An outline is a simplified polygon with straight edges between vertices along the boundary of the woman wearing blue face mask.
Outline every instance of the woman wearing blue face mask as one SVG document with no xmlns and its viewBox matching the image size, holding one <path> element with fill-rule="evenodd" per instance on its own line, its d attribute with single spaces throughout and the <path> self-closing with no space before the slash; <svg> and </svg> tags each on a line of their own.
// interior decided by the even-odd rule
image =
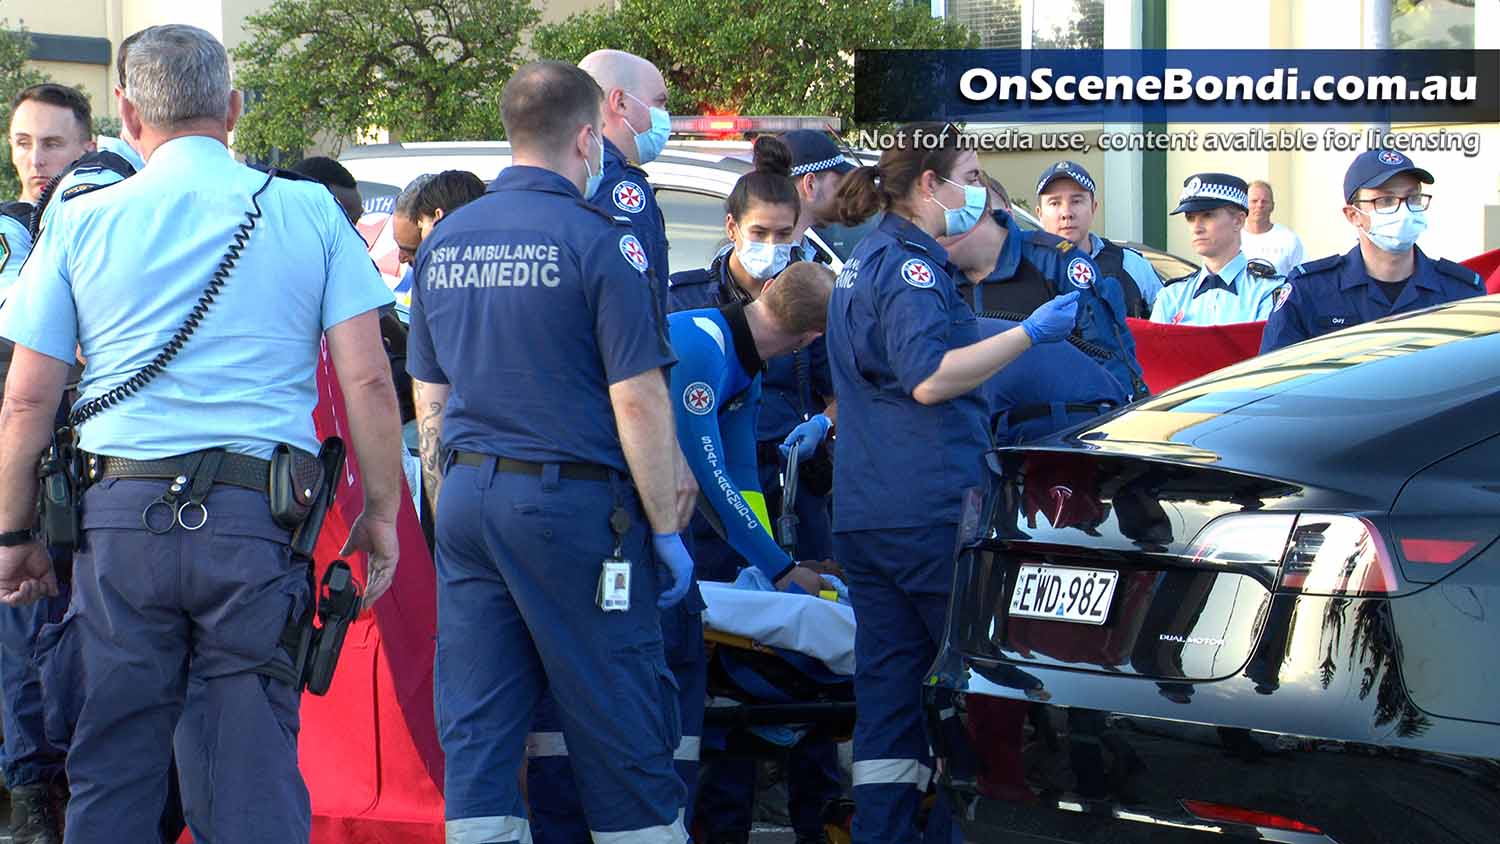
<svg viewBox="0 0 1500 844">
<path fill-rule="evenodd" d="M 837 280 L 830 307 L 826 338 L 840 422 L 834 461 L 833 521 L 835 557 L 847 574 L 856 621 L 856 725 L 854 739 L 855 843 L 923 841 L 916 827 L 918 810 L 933 774 L 921 712 L 921 684 L 942 639 L 963 501 L 987 484 L 983 456 L 989 444 L 984 400 L 974 390 L 1035 343 L 1062 340 L 1075 324 L 1077 292 L 1044 303 L 1021 326 L 982 340 L 975 316 L 946 273 L 947 254 L 936 238 L 963 234 L 976 223 L 987 202 L 977 155 L 958 148 L 958 131 L 942 124 L 918 124 L 902 128 L 897 145 L 882 154 L 878 167 L 861 167 L 845 176 L 838 195 L 841 222 L 854 227 L 883 209 L 886 217 L 857 246 Z M 930 813 L 924 840 L 943 843 L 959 840 L 944 800 Z"/>
<path fill-rule="evenodd" d="M 780 273 L 788 264 L 800 257 L 798 248 L 803 230 L 797 227 L 801 201 L 790 176 L 791 153 L 780 139 L 765 135 L 756 141 L 753 151 L 757 167 L 739 178 L 725 201 L 725 234 L 729 242 L 706 268 L 674 273 L 668 292 L 668 312 L 718 306 L 734 302 L 746 303 L 756 298 L 767 281 Z"/>
</svg>

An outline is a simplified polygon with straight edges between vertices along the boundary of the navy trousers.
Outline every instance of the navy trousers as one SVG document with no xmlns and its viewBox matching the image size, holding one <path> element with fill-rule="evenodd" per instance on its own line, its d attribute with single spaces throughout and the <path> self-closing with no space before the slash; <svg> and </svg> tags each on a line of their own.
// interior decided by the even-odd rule
<svg viewBox="0 0 1500 844">
<path fill-rule="evenodd" d="M 0 766 L 6 788 L 49 782 L 63 771 L 65 748 L 48 740 L 45 729 L 45 707 L 40 676 L 33 659 L 38 636 L 45 624 L 59 622 L 67 608 L 68 595 L 65 589 L 60 596 L 44 599 L 28 606 L 16 608 L 0 607 L 0 691 L 3 695 L 3 744 L 0 748 Z"/>
<path fill-rule="evenodd" d="M 853 835 L 854 844 L 910 844 L 917 841 L 946 844 L 960 840 L 941 792 L 923 834 L 917 830 L 918 811 L 934 772 L 922 711 L 921 686 L 942 642 L 954 572 L 957 525 L 948 524 L 929 527 L 834 533 L 835 552 L 847 576 L 856 622 L 855 647 L 857 665 L 854 683 L 857 707 L 853 749 L 853 785 L 855 808 Z"/>
<path fill-rule="evenodd" d="M 490 461 L 479 467 L 453 465 L 447 472 L 437 514 L 438 634 L 435 685 L 438 732 L 446 756 L 445 789 L 447 840 L 453 844 L 531 841 L 517 777 L 538 703 L 550 687 L 588 828 L 593 840 L 623 844 L 680 844 L 687 839 L 679 812 L 686 794 L 671 762 L 681 739 L 676 683 L 666 665 L 656 599 L 661 589 L 647 553 L 647 526 L 634 493 L 625 483 L 560 479 L 557 466 L 548 466 L 543 476 L 498 473 Z M 623 558 L 632 561 L 629 611 L 604 613 L 596 602 L 601 567 L 616 545 L 608 520 L 617 503 L 625 507 L 633 523 L 622 543 Z M 531 790 L 533 805 L 548 794 Z"/>
<path fill-rule="evenodd" d="M 165 506 L 151 510 L 153 533 L 143 525 L 143 512 L 164 490 L 167 482 L 109 479 L 90 488 L 84 498 L 85 548 L 75 554 L 72 601 L 63 620 L 42 630 L 38 647 L 42 683 L 49 702 L 49 734 L 71 736 L 66 768 L 71 790 L 66 823 L 68 844 L 159 840 L 174 749 L 187 823 L 197 841 L 217 843 L 308 840 L 311 819 L 308 793 L 297 766 L 298 696 L 289 684 L 266 675 L 267 670 L 290 670 L 290 659 L 278 642 L 287 619 L 300 616 L 310 599 L 305 566 L 291 560 L 288 532 L 273 523 L 265 494 L 223 485 L 214 486 L 204 502 L 209 517 L 200 530 L 189 531 L 176 524 Z"/>
</svg>

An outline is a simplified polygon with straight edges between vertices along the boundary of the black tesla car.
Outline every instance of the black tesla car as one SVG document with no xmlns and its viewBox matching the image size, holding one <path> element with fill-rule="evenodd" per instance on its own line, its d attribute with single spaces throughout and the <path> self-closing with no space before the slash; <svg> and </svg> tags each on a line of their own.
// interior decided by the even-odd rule
<svg viewBox="0 0 1500 844">
<path fill-rule="evenodd" d="M 1218 840 L 1413 844 L 1500 842 L 1500 522 L 1500 296 L 1489 296 L 1359 326 L 1238 364 L 1038 443 L 989 454 L 996 487 L 973 523 L 975 540 L 959 555 L 947 640 L 926 686 L 926 706 L 940 777 L 972 842 L 1194 842 Z"/>
</svg>

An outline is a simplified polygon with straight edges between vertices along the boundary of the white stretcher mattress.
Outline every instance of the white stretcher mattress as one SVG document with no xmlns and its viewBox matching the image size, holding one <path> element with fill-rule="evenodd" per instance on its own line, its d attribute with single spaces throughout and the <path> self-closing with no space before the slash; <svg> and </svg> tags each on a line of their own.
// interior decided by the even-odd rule
<svg viewBox="0 0 1500 844">
<path fill-rule="evenodd" d="M 702 619 L 705 626 L 722 632 L 747 638 L 763 644 L 801 653 L 818 659 L 837 675 L 852 676 L 855 669 L 854 644 L 855 619 L 851 606 L 807 595 L 753 590 L 722 583 L 700 582 L 699 587 L 706 606 Z"/>
</svg>

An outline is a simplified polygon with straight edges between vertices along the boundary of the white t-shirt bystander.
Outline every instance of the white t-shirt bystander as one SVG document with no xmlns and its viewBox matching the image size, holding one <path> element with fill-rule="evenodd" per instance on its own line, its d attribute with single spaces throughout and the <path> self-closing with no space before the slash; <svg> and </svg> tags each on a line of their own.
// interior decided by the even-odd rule
<svg viewBox="0 0 1500 844">
<path fill-rule="evenodd" d="M 1250 233 L 1248 226 L 1241 231 L 1241 249 L 1247 258 L 1260 258 L 1273 264 L 1278 274 L 1285 276 L 1303 260 L 1303 247 L 1299 237 L 1289 227 L 1273 223 L 1269 230 L 1260 234 Z"/>
</svg>

